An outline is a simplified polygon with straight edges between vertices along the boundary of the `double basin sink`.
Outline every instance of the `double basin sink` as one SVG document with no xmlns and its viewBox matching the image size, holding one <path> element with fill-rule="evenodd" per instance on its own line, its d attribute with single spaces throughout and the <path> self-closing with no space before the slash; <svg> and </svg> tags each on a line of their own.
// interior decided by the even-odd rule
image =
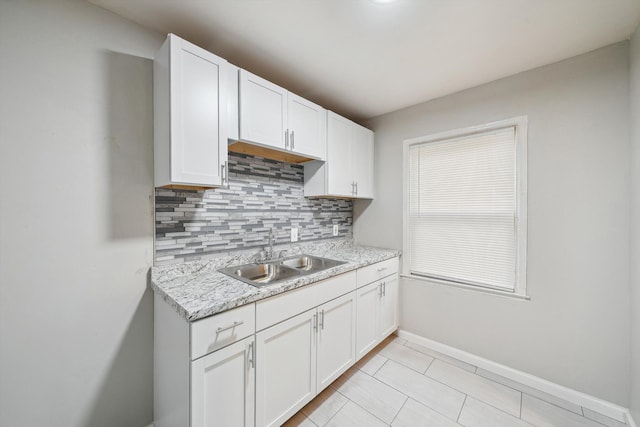
<svg viewBox="0 0 640 427">
<path fill-rule="evenodd" d="M 220 272 L 234 278 L 254 286 L 259 287 L 295 278 L 325 270 L 345 263 L 345 262 L 303 254 L 272 261 L 261 263 L 254 263 L 224 268 L 217 270 Z"/>
</svg>

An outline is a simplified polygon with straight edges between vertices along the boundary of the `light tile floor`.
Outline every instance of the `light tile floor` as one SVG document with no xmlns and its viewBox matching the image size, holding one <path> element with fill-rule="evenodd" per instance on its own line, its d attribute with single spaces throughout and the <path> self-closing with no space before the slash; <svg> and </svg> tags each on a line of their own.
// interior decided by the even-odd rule
<svg viewBox="0 0 640 427">
<path fill-rule="evenodd" d="M 603 415 L 434 351 L 399 338 L 391 336 L 339 378 L 286 423 L 286 427 L 314 427 L 318 426 L 365 427 L 387 426 L 480 427 L 540 426 L 569 427 L 577 426 L 600 427 L 621 427 L 627 425 Z"/>
</svg>

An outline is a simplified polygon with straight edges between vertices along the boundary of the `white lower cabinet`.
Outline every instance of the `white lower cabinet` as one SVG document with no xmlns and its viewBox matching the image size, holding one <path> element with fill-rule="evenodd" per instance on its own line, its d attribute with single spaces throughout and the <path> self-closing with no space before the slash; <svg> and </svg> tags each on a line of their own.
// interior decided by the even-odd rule
<svg viewBox="0 0 640 427">
<path fill-rule="evenodd" d="M 351 366 L 355 363 L 355 292 L 349 293 L 260 332 L 256 335 L 257 349 L 256 392 L 256 426 L 279 426 L 298 411 Z"/>
<path fill-rule="evenodd" d="M 356 333 L 355 327 L 356 317 L 356 302 L 355 291 L 343 296 L 318 307 L 317 361 L 317 388 L 318 393 L 330 384 L 355 363 L 355 355 Z"/>
<path fill-rule="evenodd" d="M 394 332 L 398 327 L 398 280 L 397 275 L 392 275 L 382 280 L 382 295 L 380 299 L 379 324 L 379 337 L 382 339 Z"/>
<path fill-rule="evenodd" d="M 357 289 L 357 304 L 356 355 L 358 360 L 361 358 L 378 344 L 379 334 L 378 321 L 380 309 L 380 287 L 378 283 L 373 283 Z"/>
<path fill-rule="evenodd" d="M 255 349 L 255 340 L 253 336 L 197 359 L 191 363 L 191 427 L 240 426 L 249 427 L 254 425 L 254 407 L 255 371 L 254 367 Z"/>
<path fill-rule="evenodd" d="M 387 336 L 397 328 L 398 259 L 394 258 L 330 278 L 326 280 L 193 322 L 186 322 L 159 295 L 155 296 L 154 323 L 154 423 L 155 427 L 280 426 Z"/>
<path fill-rule="evenodd" d="M 398 326 L 398 284 L 397 267 L 395 267 L 392 274 L 357 289 L 356 353 L 357 360 L 363 357 L 386 337 L 395 331 Z"/>
<path fill-rule="evenodd" d="M 256 393 L 256 426 L 279 426 L 316 396 L 316 310 L 312 309 L 256 334 L 257 348 Z"/>
</svg>

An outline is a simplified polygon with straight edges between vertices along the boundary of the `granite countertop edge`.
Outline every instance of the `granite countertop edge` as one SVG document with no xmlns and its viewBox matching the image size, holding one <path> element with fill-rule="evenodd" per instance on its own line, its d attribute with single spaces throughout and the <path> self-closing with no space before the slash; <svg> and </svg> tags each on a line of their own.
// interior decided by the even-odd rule
<svg viewBox="0 0 640 427">
<path fill-rule="evenodd" d="M 344 247 L 334 247 L 327 250 L 306 250 L 307 254 L 320 256 L 346 262 L 345 263 L 316 273 L 258 288 L 218 272 L 218 268 L 246 263 L 242 258 L 228 257 L 220 260 L 198 261 L 168 266 L 153 267 L 151 271 L 151 288 L 185 320 L 192 322 L 241 306 L 305 286 L 382 261 L 402 255 L 399 250 L 353 245 Z"/>
</svg>

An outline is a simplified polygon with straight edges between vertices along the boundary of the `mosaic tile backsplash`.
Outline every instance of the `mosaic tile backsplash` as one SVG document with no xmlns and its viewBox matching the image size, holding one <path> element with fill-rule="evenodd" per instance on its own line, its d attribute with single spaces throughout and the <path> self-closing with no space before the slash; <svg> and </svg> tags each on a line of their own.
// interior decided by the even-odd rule
<svg viewBox="0 0 640 427">
<path fill-rule="evenodd" d="M 303 166 L 229 152 L 229 187 L 202 191 L 190 190 L 156 189 L 155 202 L 156 219 L 155 228 L 156 236 L 155 265 L 168 264 L 224 256 L 237 251 L 253 251 L 257 253 L 268 244 L 269 230 L 273 228 L 275 237 L 274 246 L 290 243 L 291 227 L 298 228 L 300 243 L 334 238 L 331 227 L 338 224 L 339 238 L 352 237 L 353 206 L 351 200 L 333 199 L 304 199 L 304 173 Z"/>
</svg>

